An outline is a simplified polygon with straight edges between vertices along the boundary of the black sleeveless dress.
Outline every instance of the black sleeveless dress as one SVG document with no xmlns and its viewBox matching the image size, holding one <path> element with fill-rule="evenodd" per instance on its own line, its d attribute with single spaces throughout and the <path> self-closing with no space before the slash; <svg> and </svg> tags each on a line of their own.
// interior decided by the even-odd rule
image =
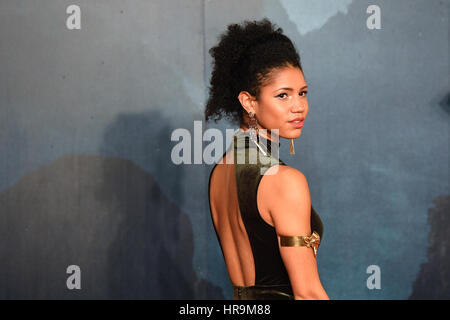
<svg viewBox="0 0 450 320">
<path fill-rule="evenodd" d="M 280 254 L 275 228 L 263 220 L 257 207 L 257 192 L 260 181 L 266 171 L 275 164 L 286 165 L 278 156 L 279 144 L 274 146 L 275 143 L 257 134 L 257 140 L 259 147 L 250 139 L 249 133 L 238 130 L 233 136 L 234 142 L 230 147 L 234 147 L 234 159 L 239 207 L 249 240 L 253 255 L 255 271 L 255 285 L 247 287 L 233 286 L 233 299 L 264 299 L 273 300 L 294 298 L 288 275 Z M 316 231 L 322 239 L 323 231 L 323 225 L 319 216 L 311 205 L 311 231 Z M 220 245 L 220 240 L 216 229 L 216 233 Z M 263 153 L 259 150 L 261 146 Z"/>
</svg>

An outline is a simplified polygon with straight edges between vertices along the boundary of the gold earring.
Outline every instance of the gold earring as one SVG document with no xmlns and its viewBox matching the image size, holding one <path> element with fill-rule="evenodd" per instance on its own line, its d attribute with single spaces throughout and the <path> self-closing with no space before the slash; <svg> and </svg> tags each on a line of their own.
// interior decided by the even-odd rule
<svg viewBox="0 0 450 320">
<path fill-rule="evenodd" d="M 293 139 L 291 137 L 290 142 L 290 153 L 291 155 L 295 154 L 294 143 Z"/>
</svg>

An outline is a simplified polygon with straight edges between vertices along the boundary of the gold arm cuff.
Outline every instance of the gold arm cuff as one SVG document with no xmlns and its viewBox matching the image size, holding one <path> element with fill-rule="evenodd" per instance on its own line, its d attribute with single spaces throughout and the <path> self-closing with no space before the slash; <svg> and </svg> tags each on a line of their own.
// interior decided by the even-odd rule
<svg viewBox="0 0 450 320">
<path fill-rule="evenodd" d="M 318 233 L 314 231 L 310 236 L 280 236 L 280 242 L 281 246 L 289 247 L 289 246 L 293 247 L 304 246 L 313 248 L 315 258 L 317 255 L 317 250 L 320 244 L 320 237 Z"/>
</svg>

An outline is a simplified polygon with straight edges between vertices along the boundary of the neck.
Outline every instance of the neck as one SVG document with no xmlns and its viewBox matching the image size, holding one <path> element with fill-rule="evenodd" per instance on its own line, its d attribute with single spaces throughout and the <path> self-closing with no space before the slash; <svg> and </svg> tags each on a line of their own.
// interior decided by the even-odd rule
<svg viewBox="0 0 450 320">
<path fill-rule="evenodd" d="M 271 130 L 260 127 L 257 129 L 259 129 L 257 134 L 262 137 L 266 139 L 271 141 L 271 143 L 279 143 L 279 138 L 276 134 L 272 134 Z M 249 130 L 248 126 L 241 126 L 240 129 L 243 132 L 248 132 Z"/>
</svg>

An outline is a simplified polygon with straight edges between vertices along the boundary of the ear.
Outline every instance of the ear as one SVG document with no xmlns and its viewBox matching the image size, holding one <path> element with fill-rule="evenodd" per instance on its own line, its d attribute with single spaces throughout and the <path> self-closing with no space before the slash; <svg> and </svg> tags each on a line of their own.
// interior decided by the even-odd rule
<svg viewBox="0 0 450 320">
<path fill-rule="evenodd" d="M 238 98 L 240 102 L 242 107 L 249 113 L 252 111 L 255 113 L 256 113 L 257 107 L 257 103 L 256 98 L 246 91 L 241 91 L 238 96 Z"/>
</svg>

